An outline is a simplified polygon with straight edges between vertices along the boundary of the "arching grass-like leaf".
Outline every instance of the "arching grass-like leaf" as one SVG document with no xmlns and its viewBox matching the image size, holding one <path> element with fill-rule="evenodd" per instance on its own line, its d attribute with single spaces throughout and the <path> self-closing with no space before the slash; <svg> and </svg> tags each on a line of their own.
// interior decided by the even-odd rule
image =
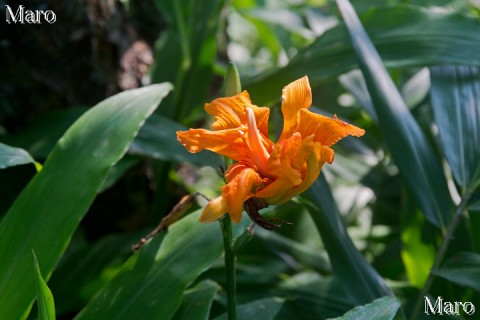
<svg viewBox="0 0 480 320">
<path fill-rule="evenodd" d="M 452 12 L 441 12 L 416 6 L 405 5 L 375 7 L 362 14 L 362 22 L 386 65 L 392 67 L 420 66 L 442 64 L 451 64 L 480 65 L 480 56 L 471 53 L 480 51 L 480 21 L 475 18 Z M 268 71 L 244 82 L 245 89 L 249 91 L 252 100 L 261 105 L 274 101 L 279 98 L 277 94 L 287 84 L 307 74 L 312 84 L 331 79 L 358 66 L 345 24 L 339 24 L 318 38 L 309 46 L 303 49 L 283 68 Z"/>
<path fill-rule="evenodd" d="M 478 68 L 465 66 L 441 66 L 430 68 L 432 84 L 431 93 L 431 100 L 436 124 L 438 129 L 443 151 L 457 183 L 463 187 L 465 193 L 466 189 L 473 191 L 474 185 L 480 183 L 480 79 Z"/>
<path fill-rule="evenodd" d="M 330 320 L 389 320 L 393 319 L 397 312 L 400 306 L 400 304 L 395 298 L 391 297 L 384 297 L 376 300 L 371 303 L 364 306 L 357 307 L 348 312 L 341 317 L 336 318 Z"/>
<path fill-rule="evenodd" d="M 427 219 L 438 227 L 445 228 L 451 218 L 451 213 L 453 204 L 448 190 L 445 176 L 440 162 L 417 123 L 409 111 L 400 94 L 385 68 L 379 55 L 362 25 L 352 6 L 348 0 L 338 0 L 337 2 L 348 30 L 360 67 L 365 79 L 373 103 L 376 110 L 381 131 L 395 162 L 399 168 L 400 172 Z"/>
<path fill-rule="evenodd" d="M 0 225 L 0 255 L 2 259 L 0 266 L 0 319 L 21 319 L 26 316 L 35 296 L 35 285 L 33 277 L 25 276 L 31 273 L 31 250 L 33 249 L 40 260 L 45 278 L 49 277 L 68 244 L 71 237 L 79 222 L 87 211 L 104 181 L 110 169 L 124 154 L 142 124 L 172 88 L 170 84 L 160 84 L 124 92 L 103 101 L 86 113 L 72 125 L 59 141 L 41 170 L 32 180 L 18 197 L 3 219 Z"/>
<path fill-rule="evenodd" d="M 34 252 L 33 251 L 35 277 L 37 292 L 38 320 L 55 320 L 55 309 L 53 296 L 45 281 L 42 276 L 39 264 Z"/>
</svg>

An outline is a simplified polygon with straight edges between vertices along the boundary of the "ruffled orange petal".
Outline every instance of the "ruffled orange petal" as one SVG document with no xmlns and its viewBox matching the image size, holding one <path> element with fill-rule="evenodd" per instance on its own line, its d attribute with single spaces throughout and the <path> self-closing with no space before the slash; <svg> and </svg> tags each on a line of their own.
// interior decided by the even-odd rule
<svg viewBox="0 0 480 320">
<path fill-rule="evenodd" d="M 234 160 L 239 161 L 245 160 L 249 158 L 249 150 L 243 139 L 243 134 L 242 130 L 236 129 L 229 129 L 217 131 L 213 131 L 202 129 L 191 129 L 187 131 L 177 131 L 177 138 L 182 145 L 184 145 L 189 152 L 196 153 L 204 149 L 209 150 L 228 157 Z"/>
<path fill-rule="evenodd" d="M 293 82 L 284 87 L 282 94 L 282 111 L 284 118 L 284 124 L 280 140 L 287 138 L 294 132 L 298 124 L 298 118 L 297 114 L 300 109 L 308 109 L 312 103 L 312 96 L 308 78 L 309 77 L 305 76 L 304 77 Z"/>
<path fill-rule="evenodd" d="M 213 130 L 233 129 L 245 124 L 245 111 L 247 107 L 251 108 L 254 112 L 258 128 L 265 136 L 268 136 L 268 121 L 270 109 L 265 107 L 259 107 L 252 104 L 249 95 L 247 91 L 243 91 L 243 92 L 234 96 L 215 99 L 210 103 L 205 104 L 205 109 L 210 115 L 214 116 L 215 121 L 212 125 Z"/>
<path fill-rule="evenodd" d="M 243 203 L 254 195 L 257 188 L 263 186 L 264 181 L 256 171 L 242 164 L 235 164 L 233 169 L 228 175 L 231 180 L 224 186 L 222 188 L 222 197 L 226 203 L 228 208 L 228 212 L 235 223 L 237 223 L 241 220 L 243 208 Z M 236 176 L 232 176 L 232 172 L 236 172 Z"/>
<path fill-rule="evenodd" d="M 318 114 L 309 111 L 305 109 L 299 111 L 299 120 L 298 131 L 304 136 L 313 135 L 315 136 L 314 141 L 319 142 L 325 146 L 331 146 L 343 138 L 349 135 L 359 137 L 365 134 L 364 130 L 340 120 L 335 115 L 334 119 Z"/>
</svg>

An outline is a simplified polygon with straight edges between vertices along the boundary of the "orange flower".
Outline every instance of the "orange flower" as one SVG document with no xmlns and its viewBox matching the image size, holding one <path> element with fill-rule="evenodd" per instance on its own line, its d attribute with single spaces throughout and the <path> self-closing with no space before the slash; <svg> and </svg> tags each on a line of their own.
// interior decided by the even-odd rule
<svg viewBox="0 0 480 320">
<path fill-rule="evenodd" d="M 360 137 L 364 134 L 364 130 L 337 119 L 336 116 L 332 119 L 309 111 L 312 101 L 311 89 L 306 76 L 287 85 L 282 91 L 282 110 L 284 121 L 282 133 L 276 144 L 269 139 L 268 128 L 269 108 L 253 105 L 247 91 L 231 97 L 218 98 L 205 106 L 205 111 L 214 116 L 213 131 L 202 129 L 193 129 L 177 132 L 178 140 L 192 153 L 206 149 L 228 157 L 237 162 L 227 169 L 225 176 L 227 183 L 221 190 L 221 196 L 211 200 L 201 214 L 200 221 L 205 222 L 215 221 L 228 212 L 235 224 L 241 220 L 244 202 L 251 198 L 263 199 L 269 204 L 283 204 L 296 195 L 306 190 L 318 177 L 324 162 L 332 163 L 335 153 L 330 147 L 341 139 L 349 135 Z"/>
</svg>

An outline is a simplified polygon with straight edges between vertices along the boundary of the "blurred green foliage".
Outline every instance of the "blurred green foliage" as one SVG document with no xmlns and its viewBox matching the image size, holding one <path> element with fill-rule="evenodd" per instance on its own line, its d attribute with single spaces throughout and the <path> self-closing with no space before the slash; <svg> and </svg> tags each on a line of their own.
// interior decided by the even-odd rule
<svg viewBox="0 0 480 320">
<path fill-rule="evenodd" d="M 362 139 L 346 139 L 335 146 L 335 160 L 307 192 L 284 205 L 267 208 L 261 214 L 293 222 L 272 233 L 255 227 L 253 235 L 246 230 L 251 222 L 246 215 L 234 229 L 237 270 L 238 319 L 423 319 L 424 296 L 480 305 L 479 279 L 480 255 L 480 146 L 480 8 L 476 1 L 436 0 L 351 1 L 303 0 L 240 0 L 226 1 L 127 0 L 110 3 L 87 1 L 85 7 L 74 1 L 29 3 L 29 9 L 51 8 L 59 15 L 56 25 L 7 25 L 1 35 L 0 144 L 0 319 L 48 318 L 54 306 L 57 319 L 226 319 L 226 286 L 220 225 L 198 223 L 199 207 L 194 205 L 187 216 L 161 232 L 135 253 L 130 246 L 153 229 L 184 194 L 200 191 L 212 198 L 220 192 L 222 159 L 207 151 L 190 155 L 176 140 L 175 131 L 211 124 L 202 106 L 224 92 L 223 81 L 230 60 L 237 64 L 242 82 L 256 104 L 271 106 L 270 134 L 275 141 L 282 129 L 280 105 L 282 87 L 306 74 L 311 79 L 314 112 L 338 117 L 367 130 Z M 462 312 L 456 319 L 474 319 Z"/>
</svg>

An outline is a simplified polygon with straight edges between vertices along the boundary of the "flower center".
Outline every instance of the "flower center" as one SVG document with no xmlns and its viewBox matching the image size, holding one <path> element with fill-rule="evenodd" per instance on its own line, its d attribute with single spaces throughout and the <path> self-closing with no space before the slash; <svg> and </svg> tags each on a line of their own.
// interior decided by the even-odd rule
<svg viewBox="0 0 480 320">
<path fill-rule="evenodd" d="M 247 107 L 246 109 L 247 113 L 247 124 L 248 128 L 247 139 L 247 144 L 251 152 L 252 157 L 255 164 L 259 172 L 263 175 L 267 175 L 267 163 L 270 156 L 262 142 L 260 133 L 257 127 L 254 113 L 251 108 Z"/>
</svg>

